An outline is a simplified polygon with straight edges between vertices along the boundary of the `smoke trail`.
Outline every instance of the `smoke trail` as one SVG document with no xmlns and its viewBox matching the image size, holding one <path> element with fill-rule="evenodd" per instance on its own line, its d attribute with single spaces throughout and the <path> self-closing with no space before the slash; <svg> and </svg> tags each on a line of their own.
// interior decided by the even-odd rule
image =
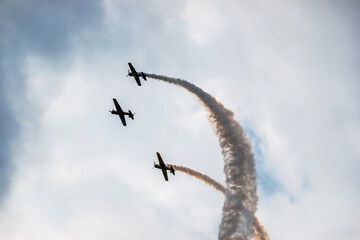
<svg viewBox="0 0 360 240">
<path fill-rule="evenodd" d="M 254 225 L 255 231 L 255 240 L 270 240 L 270 239 L 265 229 L 258 219 L 255 217 Z"/>
<path fill-rule="evenodd" d="M 182 166 L 172 165 L 175 170 L 183 172 L 187 174 L 203 181 L 207 184 L 213 187 L 224 194 L 226 189 L 224 186 L 208 176 L 201 173 L 192 169 Z"/>
<path fill-rule="evenodd" d="M 171 165 L 175 170 L 183 172 L 200 180 L 213 187 L 225 195 L 231 195 L 231 193 L 220 183 L 216 181 L 210 177 L 206 175 L 194 170 L 183 166 Z M 254 218 L 255 238 L 257 240 L 269 240 L 269 238 L 265 229 L 260 222 L 255 216 Z M 240 204 L 234 196 L 230 196 L 229 198 L 233 198 L 238 204 Z M 245 213 L 246 212 L 248 210 L 244 209 Z M 244 207 L 242 206 L 238 206 L 242 208 Z"/>
<path fill-rule="evenodd" d="M 208 117 L 214 128 L 219 140 L 224 160 L 224 171 L 226 178 L 226 183 L 231 195 L 236 197 L 249 212 L 253 216 L 257 209 L 257 204 L 258 200 L 257 191 L 255 161 L 251 148 L 249 140 L 247 139 L 243 130 L 239 123 L 235 120 L 233 112 L 227 109 L 212 96 L 193 84 L 181 79 L 172 78 L 164 76 L 152 74 L 146 74 L 148 77 L 160 80 L 180 86 L 186 89 L 198 97 L 208 112 Z M 251 239 L 254 235 L 254 221 L 246 219 L 238 204 L 232 202 L 226 194 L 226 196 L 223 208 L 222 220 L 219 229 L 219 239 Z"/>
</svg>

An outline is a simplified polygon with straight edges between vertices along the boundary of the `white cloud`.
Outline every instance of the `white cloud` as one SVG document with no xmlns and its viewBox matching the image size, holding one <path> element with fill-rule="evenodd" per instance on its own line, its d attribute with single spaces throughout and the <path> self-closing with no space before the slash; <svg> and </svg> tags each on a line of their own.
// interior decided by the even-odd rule
<svg viewBox="0 0 360 240">
<path fill-rule="evenodd" d="M 221 34 L 222 28 L 223 30 L 224 21 L 222 13 L 223 8 L 221 3 L 216 1 L 194 0 L 186 1 L 186 5 L 181 16 L 186 24 L 187 29 L 187 33 L 190 39 L 201 46 L 203 46 L 214 39 L 217 35 Z"/>
</svg>

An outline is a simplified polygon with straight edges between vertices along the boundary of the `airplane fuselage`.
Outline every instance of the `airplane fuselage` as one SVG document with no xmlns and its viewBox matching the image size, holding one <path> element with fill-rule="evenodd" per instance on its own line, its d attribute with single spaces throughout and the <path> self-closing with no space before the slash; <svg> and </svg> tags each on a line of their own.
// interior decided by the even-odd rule
<svg viewBox="0 0 360 240">
<path fill-rule="evenodd" d="M 171 166 L 165 165 L 165 166 L 158 164 L 154 164 L 154 167 L 160 169 L 165 170 L 169 170 L 171 174 L 172 173 L 174 175 L 175 175 L 175 171 L 173 167 L 170 165 Z"/>
<path fill-rule="evenodd" d="M 133 119 L 133 115 L 134 115 L 131 111 L 127 112 L 123 111 L 125 112 L 119 113 L 119 112 L 115 110 L 112 110 L 109 112 L 115 115 L 129 115 L 129 117 Z"/>
<path fill-rule="evenodd" d="M 163 169 L 171 171 L 171 168 L 167 166 L 162 166 L 158 164 L 155 164 L 154 167 L 159 169 Z"/>
<path fill-rule="evenodd" d="M 129 70 L 128 75 L 128 76 L 133 77 L 141 77 L 145 80 L 147 80 L 145 73 L 141 72 L 130 72 Z"/>
<path fill-rule="evenodd" d="M 136 72 L 136 74 L 135 74 L 131 72 L 129 72 L 128 75 L 132 77 L 136 76 L 140 77 L 141 75 Z"/>
</svg>

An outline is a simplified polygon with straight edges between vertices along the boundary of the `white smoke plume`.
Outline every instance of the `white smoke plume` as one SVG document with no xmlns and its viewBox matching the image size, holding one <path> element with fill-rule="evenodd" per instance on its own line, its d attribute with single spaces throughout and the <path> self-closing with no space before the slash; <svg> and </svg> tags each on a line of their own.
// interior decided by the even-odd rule
<svg viewBox="0 0 360 240">
<path fill-rule="evenodd" d="M 175 170 L 183 172 L 200 180 L 213 187 L 217 190 L 221 192 L 225 195 L 226 188 L 224 186 L 208 176 L 192 169 L 182 166 L 175 165 L 171 165 L 174 169 Z"/>
<path fill-rule="evenodd" d="M 226 108 L 212 96 L 193 84 L 181 79 L 152 74 L 145 74 L 151 78 L 160 80 L 180 86 L 197 96 L 202 103 L 209 114 L 208 118 L 212 124 L 218 136 L 224 160 L 224 171 L 226 178 L 227 188 L 230 192 L 248 212 L 253 217 L 257 209 L 258 198 L 257 193 L 256 172 L 254 155 L 252 151 L 250 143 L 245 134 L 243 129 L 240 125 L 234 118 L 234 113 Z M 223 207 L 222 220 L 219 229 L 219 239 L 252 239 L 254 236 L 254 221 L 248 221 L 239 205 L 230 200 L 226 194 L 226 198 Z"/>
<path fill-rule="evenodd" d="M 265 229 L 260 222 L 255 216 L 250 215 L 250 214 L 247 209 L 246 210 L 237 199 L 220 183 L 208 176 L 192 169 L 183 166 L 171 165 L 175 170 L 183 172 L 200 180 L 213 187 L 222 193 L 227 196 L 227 198 L 233 201 L 237 204 L 239 204 L 239 208 L 242 208 L 244 213 L 245 213 L 246 218 L 254 218 L 255 239 L 258 240 L 268 240 L 270 239 Z"/>
</svg>

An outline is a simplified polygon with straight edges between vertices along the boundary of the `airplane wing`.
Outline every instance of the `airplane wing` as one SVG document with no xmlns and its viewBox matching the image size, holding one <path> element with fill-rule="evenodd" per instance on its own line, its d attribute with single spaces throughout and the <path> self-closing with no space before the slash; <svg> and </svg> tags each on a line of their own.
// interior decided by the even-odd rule
<svg viewBox="0 0 360 240">
<path fill-rule="evenodd" d="M 129 62 L 128 64 L 131 71 L 135 76 L 137 72 L 136 71 L 132 64 Z"/>
<path fill-rule="evenodd" d="M 126 122 L 125 118 L 124 113 L 119 104 L 115 98 L 113 98 L 113 101 L 119 116 L 121 120 L 123 125 L 126 126 Z"/>
<path fill-rule="evenodd" d="M 123 114 L 123 111 L 120 106 L 116 99 L 114 97 L 113 100 L 115 106 L 118 113 L 122 112 Z"/>
<path fill-rule="evenodd" d="M 135 79 L 139 87 L 140 85 L 141 87 L 141 83 L 139 78 L 138 75 L 134 75 L 134 79 Z"/>
<path fill-rule="evenodd" d="M 168 180 L 167 171 L 164 169 L 162 169 L 162 172 L 164 177 L 167 182 Z"/>
<path fill-rule="evenodd" d="M 126 121 L 123 113 L 122 116 L 120 113 L 119 116 L 122 122 L 123 126 L 126 126 Z"/>
<path fill-rule="evenodd" d="M 159 152 L 156 152 L 159 162 L 160 166 L 165 166 L 165 165 Z M 166 170 L 165 171 L 166 173 Z"/>
</svg>

